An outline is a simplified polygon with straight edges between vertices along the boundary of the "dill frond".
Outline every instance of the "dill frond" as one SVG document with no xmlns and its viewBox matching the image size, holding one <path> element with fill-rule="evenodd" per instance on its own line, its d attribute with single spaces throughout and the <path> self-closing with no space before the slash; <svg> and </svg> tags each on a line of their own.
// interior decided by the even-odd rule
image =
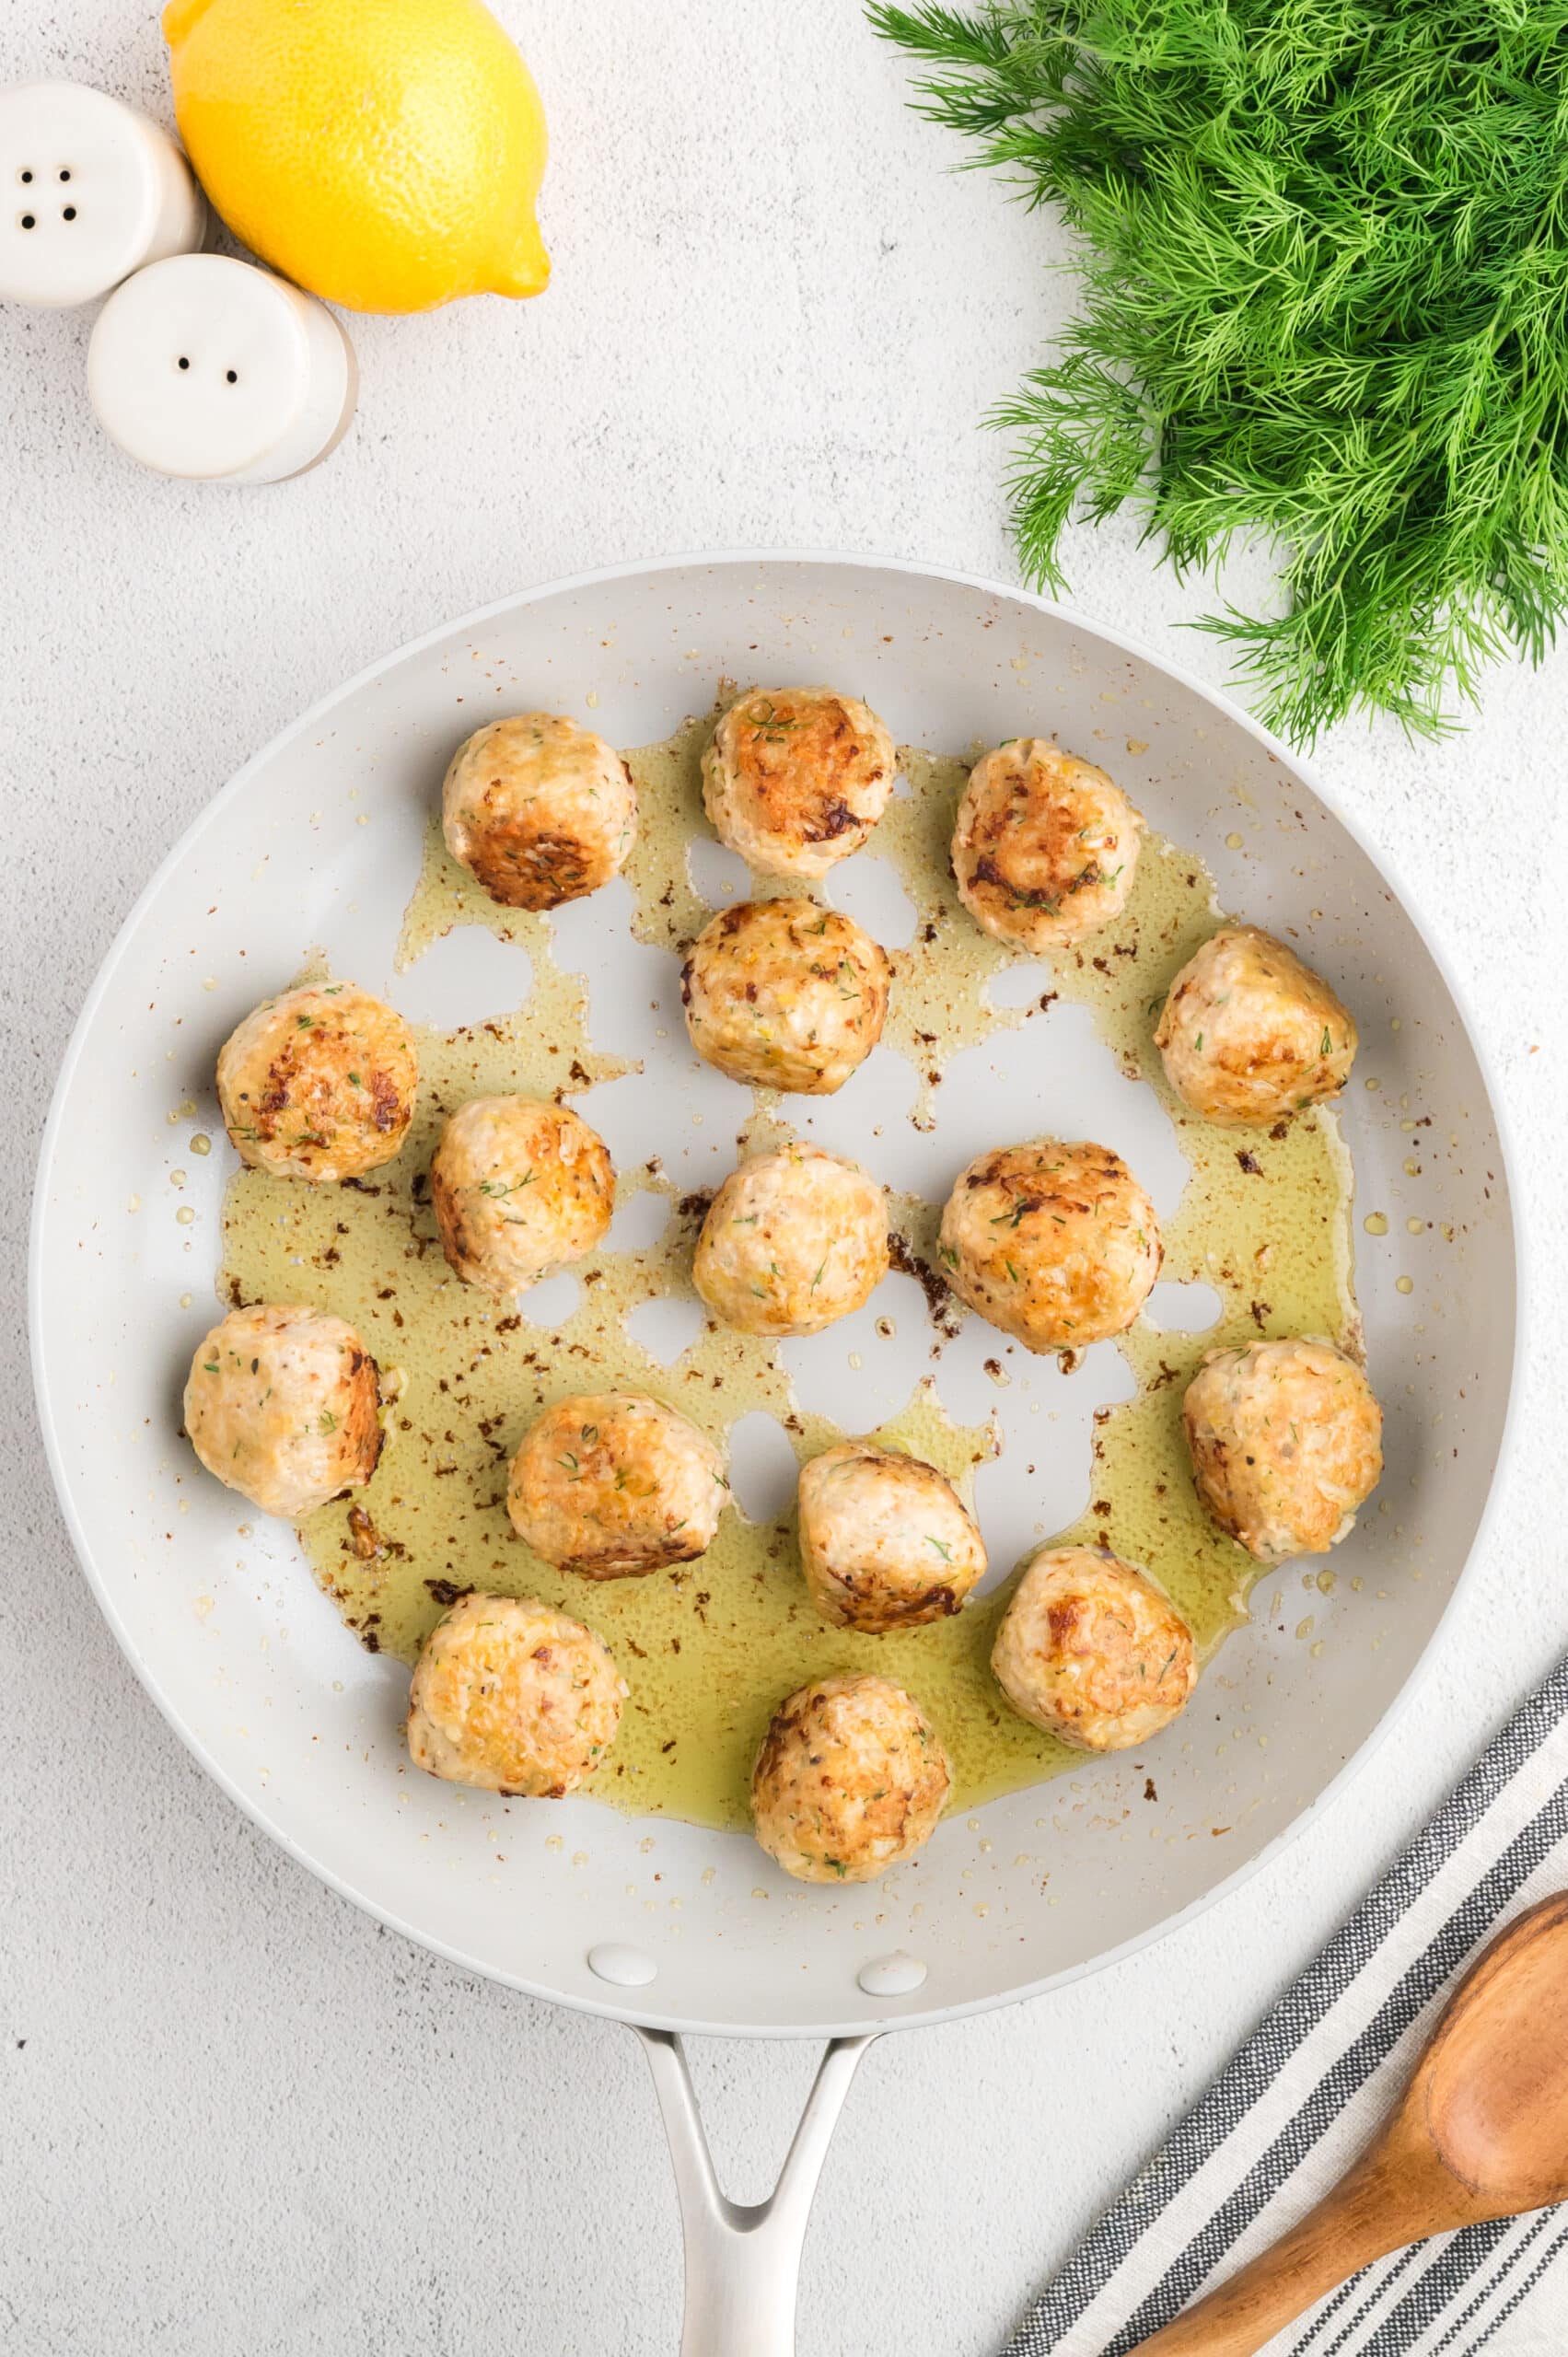
<svg viewBox="0 0 1568 2357">
<path fill-rule="evenodd" d="M 1285 592 L 1280 615 L 1257 619 L 1227 608 L 1200 624 L 1230 643 L 1272 725 L 1300 745 L 1360 705 L 1392 713 L 1413 734 L 1444 734 L 1490 662 L 1510 650 L 1539 661 L 1568 600 L 1568 0 L 995 0 L 977 8 L 873 6 L 872 25 L 918 61 L 914 104 L 973 145 L 972 162 L 1004 169 L 1029 203 L 1055 203 L 1083 240 L 1082 304 L 1058 351 L 993 418 L 1016 436 L 1010 484 L 1016 542 L 1028 577 L 1060 590 L 1060 539 L 1069 518 L 1133 509 L 1178 572 L 1214 565 L 1239 536 L 1272 547 Z"/>
</svg>

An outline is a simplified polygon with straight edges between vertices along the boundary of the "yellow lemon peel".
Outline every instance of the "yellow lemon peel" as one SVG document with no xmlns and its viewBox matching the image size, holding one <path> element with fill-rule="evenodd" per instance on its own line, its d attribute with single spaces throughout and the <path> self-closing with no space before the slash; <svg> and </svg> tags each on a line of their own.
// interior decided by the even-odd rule
<svg viewBox="0 0 1568 2357">
<path fill-rule="evenodd" d="M 179 128 L 192 166 L 220 218 L 261 259 L 314 295 L 356 311 L 415 312 L 482 292 L 520 298 L 542 291 L 551 269 L 534 213 L 548 147 L 543 109 L 527 64 L 482 0 L 169 0 L 163 16 Z"/>
</svg>

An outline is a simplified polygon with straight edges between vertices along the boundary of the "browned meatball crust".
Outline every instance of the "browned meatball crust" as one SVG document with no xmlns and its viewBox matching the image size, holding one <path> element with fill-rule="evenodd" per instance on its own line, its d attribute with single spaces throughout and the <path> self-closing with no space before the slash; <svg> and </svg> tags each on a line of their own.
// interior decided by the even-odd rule
<svg viewBox="0 0 1568 2357">
<path fill-rule="evenodd" d="M 862 846 L 882 814 L 897 773 L 896 751 L 887 727 L 863 702 L 823 687 L 748 692 L 726 711 L 702 761 L 705 810 L 721 841 L 763 875 L 816 878 Z"/>
</svg>

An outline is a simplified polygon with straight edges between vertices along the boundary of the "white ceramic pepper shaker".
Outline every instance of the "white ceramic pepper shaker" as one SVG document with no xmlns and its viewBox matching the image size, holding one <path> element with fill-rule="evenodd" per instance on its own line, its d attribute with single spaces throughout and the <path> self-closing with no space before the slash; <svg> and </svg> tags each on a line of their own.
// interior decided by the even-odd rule
<svg viewBox="0 0 1568 2357">
<path fill-rule="evenodd" d="M 151 121 L 113 98 L 80 84 L 44 81 L 0 88 L 0 297 L 46 308 L 66 308 L 99 298 L 143 265 L 200 248 L 207 229 L 206 206 L 186 159 L 172 139 Z"/>
<path fill-rule="evenodd" d="M 126 281 L 106 303 L 92 331 L 87 365 L 89 398 L 105 430 L 132 458 L 168 476 L 233 484 L 273 483 L 301 473 L 327 456 L 347 430 L 357 397 L 357 372 L 353 350 L 335 317 L 321 304 L 257 266 L 216 255 L 191 254 L 159 261 Z"/>
</svg>

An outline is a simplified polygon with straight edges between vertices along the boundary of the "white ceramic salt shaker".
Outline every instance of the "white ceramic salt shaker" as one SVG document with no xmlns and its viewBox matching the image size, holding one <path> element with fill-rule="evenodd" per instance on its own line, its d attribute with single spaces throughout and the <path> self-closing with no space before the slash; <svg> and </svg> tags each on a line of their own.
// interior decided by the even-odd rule
<svg viewBox="0 0 1568 2357">
<path fill-rule="evenodd" d="M 60 309 L 97 300 L 143 265 L 201 248 L 207 227 L 206 207 L 189 165 L 171 137 L 140 113 L 102 92 L 69 82 L 44 81 L 0 88 L 0 298 Z"/>
<path fill-rule="evenodd" d="M 348 429 L 358 391 L 354 352 L 334 316 L 320 304 L 258 266 L 213 254 L 189 254 L 157 262 L 126 281 L 107 301 L 94 327 L 87 359 L 88 393 L 103 428 L 133 458 L 165 475 L 238 485 L 278 482 L 301 473 L 327 456 Z"/>
</svg>

